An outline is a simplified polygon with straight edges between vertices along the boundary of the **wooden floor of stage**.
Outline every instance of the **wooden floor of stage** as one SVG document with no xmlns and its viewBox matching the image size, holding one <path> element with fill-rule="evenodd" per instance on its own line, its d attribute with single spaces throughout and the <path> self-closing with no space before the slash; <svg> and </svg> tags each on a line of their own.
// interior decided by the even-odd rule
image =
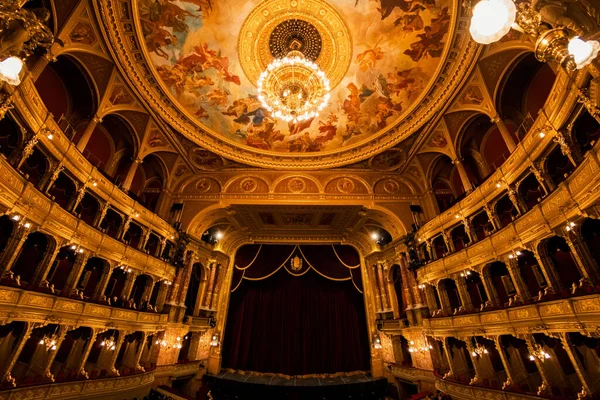
<svg viewBox="0 0 600 400">
<path fill-rule="evenodd" d="M 327 378 L 288 378 L 272 375 L 261 375 L 223 372 L 217 375 L 205 375 L 204 381 L 210 388 L 214 400 L 243 400 L 266 399 L 315 399 L 322 400 L 354 399 L 384 400 L 387 389 L 387 380 L 383 378 L 374 379 L 368 375 L 360 374 Z"/>
</svg>

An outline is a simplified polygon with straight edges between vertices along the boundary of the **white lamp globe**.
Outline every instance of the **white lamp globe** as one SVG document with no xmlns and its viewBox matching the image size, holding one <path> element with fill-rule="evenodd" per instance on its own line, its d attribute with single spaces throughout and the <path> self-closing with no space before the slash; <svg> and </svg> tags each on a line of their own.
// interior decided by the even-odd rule
<svg viewBox="0 0 600 400">
<path fill-rule="evenodd" d="M 573 56 L 578 69 L 581 69 L 590 64 L 597 57 L 600 50 L 600 43 L 596 41 L 584 41 L 576 36 L 570 40 L 568 46 L 568 50 L 569 54 Z"/>
<path fill-rule="evenodd" d="M 516 19 L 516 14 L 517 10 L 515 5 L 512 0 L 480 0 L 473 8 L 473 15 L 471 19 L 470 32 L 473 39 L 477 42 L 483 44 L 489 44 L 497 41 L 508 33 Z"/>
<path fill-rule="evenodd" d="M 0 62 L 0 81 L 4 81 L 13 86 L 17 86 L 21 83 L 20 76 L 19 76 L 23 68 L 23 62 L 20 58 L 12 56 Z"/>
</svg>

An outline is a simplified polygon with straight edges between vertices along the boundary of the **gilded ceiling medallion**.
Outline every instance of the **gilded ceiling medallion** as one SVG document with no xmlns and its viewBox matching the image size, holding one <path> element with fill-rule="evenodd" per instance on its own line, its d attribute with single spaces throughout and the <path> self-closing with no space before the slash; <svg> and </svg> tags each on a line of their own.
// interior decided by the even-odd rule
<svg viewBox="0 0 600 400">
<path fill-rule="evenodd" d="M 453 75 L 462 73 L 462 64 L 455 56 L 445 68 L 444 85 L 437 81 L 443 61 L 447 57 L 451 30 L 456 29 L 457 1 L 402 1 L 390 4 L 380 0 L 361 0 L 349 2 L 340 0 L 223 0 L 219 2 L 174 1 L 136 0 L 136 38 L 146 43 L 141 54 L 146 58 L 128 64 L 144 89 L 144 98 L 177 130 L 211 152 L 252 165 L 289 167 L 295 169 L 329 167 L 363 159 L 392 146 L 416 131 L 442 106 L 459 82 Z M 307 59 L 315 62 L 330 80 L 330 97 L 318 116 L 304 120 L 286 121 L 267 109 L 258 98 L 257 79 L 268 64 L 291 48 L 298 48 Z M 125 39 L 125 50 L 130 58 L 134 50 Z M 474 50 L 470 47 L 463 58 L 474 57 Z M 421 103 L 426 95 L 428 99 L 426 107 Z M 111 30 L 111 37 L 121 34 Z M 153 65 L 146 69 L 146 61 Z"/>
<path fill-rule="evenodd" d="M 308 60 L 313 61 L 322 69 L 329 80 L 332 88 L 336 87 L 346 75 L 352 59 L 352 40 L 348 29 L 341 15 L 333 5 L 323 0 L 262 0 L 248 16 L 240 29 L 238 45 L 239 60 L 242 68 L 249 81 L 255 83 L 263 71 L 274 59 L 287 56 L 290 50 L 300 51 Z"/>
</svg>

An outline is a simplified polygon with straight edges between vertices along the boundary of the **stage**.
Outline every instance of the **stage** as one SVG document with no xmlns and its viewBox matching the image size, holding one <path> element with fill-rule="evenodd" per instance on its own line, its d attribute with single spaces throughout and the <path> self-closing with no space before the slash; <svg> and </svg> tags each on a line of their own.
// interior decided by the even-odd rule
<svg viewBox="0 0 600 400">
<path fill-rule="evenodd" d="M 204 375 L 204 381 L 209 387 L 214 400 L 230 400 L 237 399 L 241 400 L 268 399 L 309 399 L 328 400 L 355 399 L 384 400 L 387 389 L 387 382 L 385 378 L 374 379 L 367 375 L 361 374 L 331 378 L 285 378 L 276 376 L 264 375 L 263 376 L 228 372 L 224 372 L 218 375 Z"/>
</svg>

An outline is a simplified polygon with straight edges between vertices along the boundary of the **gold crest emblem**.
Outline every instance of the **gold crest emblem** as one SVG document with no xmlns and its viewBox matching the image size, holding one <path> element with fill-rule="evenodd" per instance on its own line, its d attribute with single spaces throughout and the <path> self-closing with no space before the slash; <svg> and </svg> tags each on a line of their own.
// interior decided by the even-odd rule
<svg viewBox="0 0 600 400">
<path fill-rule="evenodd" d="M 303 261 L 299 256 L 295 256 L 295 257 L 291 259 L 291 263 L 290 263 L 292 271 L 300 271 L 302 268 Z"/>
</svg>

